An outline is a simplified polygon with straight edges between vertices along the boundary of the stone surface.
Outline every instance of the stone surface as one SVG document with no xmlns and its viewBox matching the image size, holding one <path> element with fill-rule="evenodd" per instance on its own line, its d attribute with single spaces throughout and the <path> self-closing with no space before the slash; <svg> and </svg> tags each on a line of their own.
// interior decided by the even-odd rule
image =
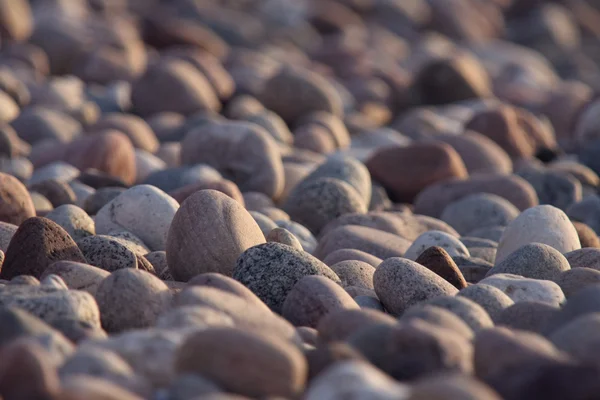
<svg viewBox="0 0 600 400">
<path fill-rule="evenodd" d="M 479 283 L 493 286 L 501 290 L 511 298 L 515 303 L 523 301 L 537 301 L 556 306 L 560 306 L 565 300 L 564 294 L 558 285 L 551 281 L 526 278 L 520 276 L 508 274 L 497 274 L 484 278 Z"/>
<path fill-rule="evenodd" d="M 414 261 L 425 251 L 429 248 L 435 246 L 442 248 L 452 257 L 458 256 L 469 257 L 470 255 L 468 250 L 465 245 L 456 238 L 444 232 L 438 231 L 428 231 L 419 236 L 406 251 L 404 257 Z"/>
<path fill-rule="evenodd" d="M 104 279 L 110 275 L 110 272 L 100 268 L 95 267 L 91 265 L 72 261 L 59 261 L 50 264 L 42 274 L 40 278 L 43 279 L 50 275 L 55 275 L 61 277 L 69 288 L 72 289 L 85 291 L 94 296 L 98 286 L 102 281 Z"/>
<path fill-rule="evenodd" d="M 499 262 L 487 273 L 487 277 L 496 274 L 508 274 L 519 275 L 528 278 L 543 280 L 556 280 L 561 273 L 570 269 L 569 261 L 560 252 L 549 245 L 538 243 L 529 243 L 519 248 Z"/>
<path fill-rule="evenodd" d="M 422 303 L 422 305 L 417 304 L 415 307 L 419 307 L 423 305 L 431 305 L 445 309 L 455 314 L 459 317 L 476 333 L 481 330 L 492 327 L 494 325 L 492 319 L 484 308 L 477 303 L 463 296 L 453 296 L 445 295 L 429 299 Z"/>
<path fill-rule="evenodd" d="M 56 208 L 46 215 L 47 218 L 54 221 L 69 233 L 70 236 L 76 241 L 85 237 L 95 234 L 95 223 L 84 210 L 74 205 L 66 204 Z"/>
<path fill-rule="evenodd" d="M 460 156 L 451 146 L 440 143 L 425 143 L 423 144 L 415 144 L 405 147 L 394 147 L 384 148 L 376 152 L 366 163 L 373 179 L 382 184 L 390 193 L 392 200 L 399 202 L 412 202 L 420 191 L 431 185 L 449 179 L 464 179 L 469 175 Z M 397 173 L 400 171 L 406 171 L 406 173 Z"/>
<path fill-rule="evenodd" d="M 561 310 L 556 306 L 536 301 L 520 301 L 507 308 L 496 317 L 495 321 L 498 326 L 505 326 L 514 329 L 539 333 L 543 333 L 551 319 Z"/>
<path fill-rule="evenodd" d="M 365 262 L 357 260 L 345 260 L 335 264 L 331 265 L 331 269 L 337 274 L 341 281 L 342 287 L 355 286 L 362 287 L 368 289 L 373 289 L 373 276 L 375 272 L 375 268 L 371 265 Z"/>
<path fill-rule="evenodd" d="M 477 229 L 495 226 L 506 226 L 519 215 L 519 210 L 511 203 L 507 200 L 497 195 L 483 193 L 470 195 L 463 198 L 446 206 L 440 217 L 440 219 L 446 222 L 458 231 L 460 234 L 465 235 Z"/>
<path fill-rule="evenodd" d="M 25 220 L 36 215 L 33 203 L 29 194 L 25 186 L 14 177 L 10 175 L 0 172 L 0 183 L 2 188 L 0 191 L 0 220 L 4 222 L 16 225 L 20 225 Z"/>
<path fill-rule="evenodd" d="M 321 276 L 306 276 L 298 281 L 293 287 L 286 297 L 282 307 L 282 316 L 288 320 L 296 326 L 300 326 L 317 327 L 321 319 L 330 313 L 346 309 L 359 309 L 358 305 L 340 285 L 325 277 Z"/>
<path fill-rule="evenodd" d="M 156 187 L 148 185 L 139 185 L 127 190 L 112 200 L 100 209 L 95 218 L 97 234 L 106 234 L 114 230 L 127 230 L 137 236 L 153 250 L 166 250 L 167 236 L 172 221 L 179 207 L 178 202 Z"/>
<path fill-rule="evenodd" d="M 460 290 L 461 289 L 466 287 L 467 283 L 462 274 L 450 255 L 441 247 L 437 246 L 433 246 L 428 248 L 418 256 L 415 262 L 422 265 L 443 278 Z"/>
<path fill-rule="evenodd" d="M 267 243 L 252 247 L 241 254 L 233 271 L 233 278 L 237 280 L 249 288 L 275 312 L 281 312 L 285 300 L 296 283 L 306 276 L 313 275 L 322 275 L 340 284 L 339 277 L 328 267 L 320 261 L 309 254 L 279 243 Z"/>
<path fill-rule="evenodd" d="M 86 262 L 86 260 L 74 241 L 59 225 L 48 219 L 41 217 L 34 217 L 23 222 L 15 233 L 6 252 L 5 259 L 0 272 L 0 279 L 10 279 L 18 275 L 29 274 L 39 278 L 47 267 L 54 262 L 64 260 L 79 262 Z"/>
<path fill-rule="evenodd" d="M 213 328 L 191 335 L 178 350 L 175 359 L 175 369 L 181 373 L 195 373 L 206 377 L 225 389 L 231 392 L 254 397 L 271 396 L 293 396 L 301 392 L 307 376 L 307 367 L 306 362 L 301 352 L 290 344 L 274 337 L 264 338 L 257 335 L 228 328 Z M 205 350 L 210 347 L 210 351 Z"/>
<path fill-rule="evenodd" d="M 530 208 L 519 215 L 505 230 L 499 243 L 496 258 L 496 264 L 500 263 L 512 253 L 524 245 L 531 243 L 541 243 L 552 247 L 562 253 L 566 253 L 581 248 L 578 236 L 575 229 L 564 212 L 552 206 L 545 205 Z"/>
<path fill-rule="evenodd" d="M 204 190 L 196 193 L 186 199 L 174 217 L 169 232 L 167 242 L 167 259 L 170 272 L 176 280 L 186 281 L 199 274 L 207 272 L 218 272 L 229 276 L 233 273 L 236 261 L 240 255 L 250 247 L 263 243 L 265 239 L 259 227 L 249 213 L 239 203 L 222 193 L 212 190 Z"/>
<path fill-rule="evenodd" d="M 593 285 L 600 284 L 600 271 L 584 267 L 579 267 L 562 272 L 554 281 L 560 286 L 564 294 L 567 299 L 585 287 Z"/>
<path fill-rule="evenodd" d="M 507 295 L 498 288 L 484 284 L 475 284 L 464 288 L 458 292 L 457 296 L 461 296 L 471 300 L 484 308 L 494 322 L 498 316 L 507 308 L 513 305 L 514 301 Z"/>
<path fill-rule="evenodd" d="M 445 280 L 425 267 L 410 260 L 399 258 L 389 258 L 379 265 L 374 275 L 374 285 L 377 295 L 387 310 L 394 315 L 400 315 L 411 306 L 426 300 L 445 295 L 452 295 L 456 294 L 458 290 Z"/>
<path fill-rule="evenodd" d="M 146 272 L 130 268 L 126 268 L 114 272 L 100 283 L 96 291 L 95 297 L 101 312 L 102 325 L 109 333 L 114 333 L 132 329 L 149 327 L 154 324 L 158 315 L 166 309 L 171 304 L 171 295 L 166 285 L 156 277 Z"/>
</svg>

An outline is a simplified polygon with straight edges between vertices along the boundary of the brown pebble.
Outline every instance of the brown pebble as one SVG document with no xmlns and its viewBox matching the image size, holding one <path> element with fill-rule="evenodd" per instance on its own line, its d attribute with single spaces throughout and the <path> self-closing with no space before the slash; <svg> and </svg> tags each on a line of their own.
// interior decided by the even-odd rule
<svg viewBox="0 0 600 400">
<path fill-rule="evenodd" d="M 62 182 L 55 179 L 48 179 L 35 184 L 29 187 L 29 190 L 39 193 L 48 199 L 54 208 L 67 204 L 75 204 L 77 199 L 73 190 L 66 182 Z"/>
<path fill-rule="evenodd" d="M 15 225 L 19 225 L 25 220 L 36 215 L 34 206 L 29 193 L 23 184 L 14 177 L 0 172 L 0 221 L 10 223 Z"/>
<path fill-rule="evenodd" d="M 44 217 L 32 217 L 21 224 L 19 228 L 14 235 L 7 250 L 5 260 L 0 275 L 1 279 L 10 279 L 18 275 L 29 274 L 37 278 L 41 276 L 48 266 L 55 262 L 64 260 L 85 263 L 87 262 L 77 245 L 64 229 L 54 222 Z"/>
<path fill-rule="evenodd" d="M 467 283 L 461 272 L 458 268 L 456 264 L 447 252 L 442 248 L 438 246 L 433 246 L 426 249 L 416 260 L 417 263 L 423 265 L 443 278 L 459 289 L 466 288 Z"/>
<path fill-rule="evenodd" d="M 581 248 L 600 248 L 600 240 L 595 232 L 587 225 L 585 223 L 573 221 L 573 224 L 576 230 L 581 243 Z"/>
</svg>

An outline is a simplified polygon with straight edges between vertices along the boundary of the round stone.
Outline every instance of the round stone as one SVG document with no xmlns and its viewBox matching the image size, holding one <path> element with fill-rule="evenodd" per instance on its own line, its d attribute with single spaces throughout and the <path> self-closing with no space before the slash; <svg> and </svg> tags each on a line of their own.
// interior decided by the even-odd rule
<svg viewBox="0 0 600 400">
<path fill-rule="evenodd" d="M 74 205 L 66 204 L 56 208 L 46 215 L 47 218 L 54 221 L 66 230 L 72 238 L 76 241 L 85 237 L 95 234 L 95 223 L 84 210 Z"/>
<path fill-rule="evenodd" d="M 565 302 L 565 297 L 560 287 L 555 283 L 551 281 L 526 278 L 521 276 L 508 274 L 495 274 L 480 281 L 479 284 L 485 284 L 493 286 L 501 290 L 511 298 L 515 303 L 523 301 L 537 301 L 549 304 L 555 306 L 559 306 Z"/>
<path fill-rule="evenodd" d="M 507 295 L 498 288 L 484 284 L 474 284 L 476 285 L 471 285 L 460 290 L 457 295 L 464 297 L 480 305 L 489 315 L 494 321 L 505 309 L 513 305 L 514 301 Z"/>
<path fill-rule="evenodd" d="M 552 247 L 562 253 L 566 253 L 581 248 L 577 232 L 565 213 L 559 209 L 555 207 L 547 205 L 541 205 L 529 209 L 521 213 L 505 230 L 499 243 L 496 258 L 497 265 L 515 251 L 525 245 L 531 243 L 541 243 Z"/>
<path fill-rule="evenodd" d="M 0 172 L 0 221 L 16 225 L 20 225 L 25 220 L 36 215 L 35 208 L 29 193 L 23 184 L 13 176 Z"/>
<path fill-rule="evenodd" d="M 374 287 L 378 297 L 387 310 L 394 315 L 400 315 L 407 309 L 413 305 L 439 296 L 456 294 L 458 290 L 448 282 L 436 274 L 425 267 L 410 260 L 399 258 L 389 258 L 379 265 L 374 274 Z"/>
<path fill-rule="evenodd" d="M 167 261 L 172 275 L 176 280 L 187 281 L 197 275 L 206 272 L 217 272 L 230 276 L 233 271 L 239 256 L 250 247 L 263 243 L 265 239 L 259 227 L 251 216 L 242 205 L 221 192 L 210 190 L 204 190 L 195 193 L 184 201 L 174 217 L 169 231 L 167 243 Z"/>
<path fill-rule="evenodd" d="M 428 231 L 419 236 L 406 251 L 404 257 L 414 261 L 426 250 L 431 247 L 436 246 L 442 248 L 452 257 L 458 256 L 469 257 L 470 255 L 468 250 L 462 242 L 456 238 L 444 232 L 438 231 Z"/>
<path fill-rule="evenodd" d="M 561 273 L 570 269 L 569 261 L 559 251 L 548 245 L 539 243 L 530 243 L 521 247 L 496 264 L 487 274 L 488 277 L 497 274 L 508 274 L 519 275 L 528 278 L 543 280 L 554 280 L 558 278 Z"/>
<path fill-rule="evenodd" d="M 233 278 L 237 280 L 249 288 L 275 312 L 280 313 L 286 298 L 296 283 L 306 276 L 313 275 L 324 276 L 340 284 L 339 277 L 328 267 L 320 261 L 309 254 L 279 243 L 267 243 L 252 247 L 241 254 L 233 271 Z"/>
<path fill-rule="evenodd" d="M 422 253 L 419 256 L 415 261 L 419 264 L 424 266 L 443 278 L 457 288 L 460 289 L 467 287 L 467 283 L 458 267 L 446 250 L 438 246 L 433 246 L 428 248 Z"/>
</svg>

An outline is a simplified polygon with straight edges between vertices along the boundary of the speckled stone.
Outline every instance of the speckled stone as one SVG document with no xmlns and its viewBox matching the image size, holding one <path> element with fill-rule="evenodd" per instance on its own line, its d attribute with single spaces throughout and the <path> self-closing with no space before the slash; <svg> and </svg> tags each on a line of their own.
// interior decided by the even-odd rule
<svg viewBox="0 0 600 400">
<path fill-rule="evenodd" d="M 4 287 L 0 293 L 0 305 L 8 307 L 17 307 L 29 312 L 48 323 L 60 318 L 75 318 L 89 323 L 95 327 L 100 327 L 100 312 L 97 304 L 93 296 L 88 293 L 82 291 L 58 289 L 46 286 L 15 285 Z"/>
<path fill-rule="evenodd" d="M 475 284 L 462 289 L 458 292 L 457 296 L 462 296 L 482 306 L 494 321 L 502 311 L 514 304 L 513 300 L 498 288 L 484 284 Z"/>
<path fill-rule="evenodd" d="M 76 242 L 83 254 L 90 264 L 107 271 L 112 272 L 120 269 L 129 268 L 137 269 L 141 267 L 138 263 L 138 258 L 136 254 L 127 247 L 112 237 L 103 235 L 96 235 L 87 237 Z"/>
<path fill-rule="evenodd" d="M 312 275 L 321 275 L 331 279 L 336 283 L 340 283 L 339 277 L 328 267 L 320 261 L 309 254 L 279 243 L 267 243 L 252 247 L 241 254 L 233 271 L 233 278 L 239 281 L 249 288 L 275 312 L 280 312 L 286 297 L 296 283 L 305 276 Z"/>
<path fill-rule="evenodd" d="M 28 187 L 30 191 L 40 193 L 50 201 L 55 208 L 65 204 L 74 204 L 77 199 L 73 190 L 67 183 L 53 179 L 48 179 Z"/>
<path fill-rule="evenodd" d="M 307 176 L 303 181 L 301 185 L 319 178 L 327 177 L 341 180 L 349 184 L 362 196 L 364 203 L 368 205 L 371 200 L 371 178 L 368 169 L 359 161 L 351 157 L 338 155 L 333 155 Z"/>
<path fill-rule="evenodd" d="M 457 201 L 447 205 L 439 218 L 446 222 L 456 229 L 460 234 L 465 235 L 477 229 L 494 226 L 506 226 L 519 215 L 519 210 L 511 203 L 507 200 L 497 195 L 485 193 L 480 193 L 467 196 Z"/>
<path fill-rule="evenodd" d="M 66 230 L 72 238 L 76 241 L 85 237 L 95 234 L 95 226 L 94 222 L 85 211 L 74 205 L 66 204 L 56 208 L 46 215 L 47 218 L 54 221 Z"/>
<path fill-rule="evenodd" d="M 230 276 L 234 269 L 236 261 L 240 255 L 250 247 L 263 243 L 265 239 L 259 227 L 251 216 L 241 204 L 220 192 L 212 190 L 204 190 L 195 193 L 185 200 L 173 219 L 168 235 L 167 246 L 167 257 L 169 269 L 172 275 L 176 280 L 187 281 L 197 275 L 206 272 L 218 272 Z"/>
<path fill-rule="evenodd" d="M 345 260 L 347 261 L 342 261 L 331 266 L 331 268 L 340 278 L 342 286 L 346 287 L 351 286 L 357 286 L 373 290 L 373 276 L 375 272 L 375 268 L 371 265 L 365 262 L 357 260 Z"/>
<path fill-rule="evenodd" d="M 414 261 L 427 249 L 433 246 L 437 246 L 443 248 L 451 257 L 458 256 L 469 257 L 470 255 L 468 250 L 465 245 L 461 243 L 458 239 L 444 232 L 438 231 L 428 231 L 419 236 L 406 251 L 404 257 Z"/>
<path fill-rule="evenodd" d="M 114 272 L 100 283 L 97 289 L 95 297 L 101 312 L 102 326 L 110 333 L 120 332 L 129 329 L 146 328 L 154 324 L 158 315 L 171 305 L 171 295 L 166 285 L 159 279 L 147 272 L 130 268 L 125 268 Z"/>
<path fill-rule="evenodd" d="M 552 281 L 532 279 L 516 275 L 506 274 L 495 274 L 480 281 L 481 284 L 487 284 L 496 287 L 501 290 L 517 303 L 523 301 L 537 301 L 556 306 L 560 306 L 565 301 L 565 297 L 562 291 L 558 285 Z"/>
<path fill-rule="evenodd" d="M 282 316 L 292 323 L 296 326 L 302 326 L 317 327 L 321 319 L 332 312 L 348 309 L 359 309 L 359 307 L 349 294 L 338 284 L 327 278 L 322 276 L 305 276 L 297 282 L 287 296 L 282 306 Z"/>
<path fill-rule="evenodd" d="M 287 245 L 301 251 L 303 250 L 302 246 L 298 239 L 290 232 L 286 229 L 277 227 L 270 231 L 268 235 L 266 236 L 267 242 L 275 242 Z"/>
<path fill-rule="evenodd" d="M 428 247 L 423 253 L 422 252 L 416 260 L 417 263 L 422 265 L 443 278 L 457 288 L 461 289 L 467 286 L 467 283 L 460 270 L 451 257 L 442 247 L 436 246 Z"/>
<path fill-rule="evenodd" d="M 30 196 L 24 185 L 13 176 L 0 172 L 0 221 L 9 223 L 19 225 L 25 220 L 36 215 L 34 206 Z"/>
<path fill-rule="evenodd" d="M 318 178 L 298 185 L 288 197 L 284 205 L 284 209 L 290 216 L 293 220 L 298 222 L 310 229 L 314 234 L 318 234 L 324 226 L 341 215 L 354 212 L 365 213 L 367 210 L 366 204 L 355 189 L 347 183 L 338 179 L 330 178 Z"/>
<path fill-rule="evenodd" d="M 139 185 L 131 188 L 122 193 L 99 210 L 95 219 L 97 234 L 106 234 L 114 230 L 127 230 L 139 237 L 153 250 L 165 250 L 169 228 L 179 206 L 178 202 L 157 188 L 149 185 Z"/>
<path fill-rule="evenodd" d="M 378 266 L 374 275 L 374 286 L 378 297 L 387 310 L 394 315 L 400 315 L 411 306 L 425 300 L 445 295 L 452 295 L 456 294 L 458 290 L 445 280 L 425 267 L 410 260 L 401 258 L 394 257 L 386 260 Z"/>
<path fill-rule="evenodd" d="M 518 249 L 498 263 L 487 273 L 487 277 L 497 274 L 507 274 L 520 275 L 524 277 L 543 280 L 555 280 L 561 273 L 570 269 L 569 261 L 557 250 L 550 246 L 539 243 L 531 243 L 523 246 Z"/>
<path fill-rule="evenodd" d="M 79 262 L 86 262 L 85 258 L 67 232 L 54 222 L 42 217 L 34 217 L 23 222 L 15 233 L 6 252 L 6 256 L 0 274 L 1 279 L 10 279 L 18 275 L 27 274 L 39 277 L 49 265 L 56 261 L 65 260 Z"/>
</svg>

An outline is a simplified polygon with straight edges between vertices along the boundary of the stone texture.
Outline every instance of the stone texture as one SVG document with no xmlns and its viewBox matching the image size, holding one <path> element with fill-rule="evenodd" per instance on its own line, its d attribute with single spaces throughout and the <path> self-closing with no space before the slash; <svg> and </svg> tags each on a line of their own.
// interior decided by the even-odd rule
<svg viewBox="0 0 600 400">
<path fill-rule="evenodd" d="M 29 194 L 25 186 L 14 177 L 10 175 L 0 172 L 0 185 L 2 189 L 0 191 L 0 220 L 4 222 L 16 225 L 20 225 L 25 220 L 36 215 L 33 203 Z"/>
<path fill-rule="evenodd" d="M 495 287 L 501 290 L 511 298 L 515 303 L 523 301 L 536 301 L 545 303 L 556 306 L 560 306 L 565 301 L 565 297 L 559 285 L 551 281 L 526 278 L 517 275 L 505 274 L 495 274 L 484 279 L 479 282 L 481 284 L 487 284 Z"/>
<path fill-rule="evenodd" d="M 452 295 L 456 294 L 458 290 L 445 280 L 425 267 L 410 260 L 399 258 L 389 258 L 379 265 L 374 275 L 374 285 L 377 295 L 388 311 L 394 315 L 400 315 L 411 306 L 426 300 L 445 295 Z"/>
<path fill-rule="evenodd" d="M 508 274 L 519 275 L 528 278 L 543 280 L 555 280 L 563 272 L 571 268 L 567 259 L 557 250 L 545 244 L 537 243 L 531 243 L 520 247 L 495 265 L 486 275 L 491 276 L 495 274 Z"/>
<path fill-rule="evenodd" d="M 296 283 L 306 276 L 313 275 L 324 276 L 338 283 L 340 282 L 339 277 L 328 267 L 320 261 L 309 254 L 279 243 L 267 243 L 252 247 L 241 254 L 233 271 L 233 278 L 237 280 L 249 288 L 275 312 L 281 312 L 285 300 Z"/>
<path fill-rule="evenodd" d="M 468 257 L 470 256 L 469 251 L 463 243 L 455 237 L 452 236 L 444 232 L 438 231 L 428 231 L 419 236 L 406 251 L 404 257 L 414 261 L 425 251 L 429 248 L 435 246 L 443 248 L 451 257 L 459 256 Z"/>
<path fill-rule="evenodd" d="M 251 216 L 239 203 L 220 192 L 212 190 L 207 190 L 194 193 L 184 202 L 173 219 L 167 241 L 167 257 L 169 269 L 176 280 L 186 281 L 201 273 L 210 272 L 218 272 L 228 275 L 232 275 L 237 258 L 250 247 L 263 243 L 265 239 L 259 227 Z"/>
<path fill-rule="evenodd" d="M 451 256 L 441 247 L 437 246 L 433 246 L 428 248 L 418 256 L 415 262 L 422 265 L 443 278 L 454 286 L 460 290 L 461 289 L 466 287 L 467 283 Z"/>
<path fill-rule="evenodd" d="M 1 279 L 10 279 L 19 275 L 28 274 L 39 278 L 47 267 L 54 262 L 64 260 L 79 262 L 86 262 L 86 260 L 74 241 L 61 227 L 52 221 L 42 217 L 32 217 L 21 224 L 19 228 L 15 233 L 6 252 L 5 258 L 0 275 Z"/>
</svg>

